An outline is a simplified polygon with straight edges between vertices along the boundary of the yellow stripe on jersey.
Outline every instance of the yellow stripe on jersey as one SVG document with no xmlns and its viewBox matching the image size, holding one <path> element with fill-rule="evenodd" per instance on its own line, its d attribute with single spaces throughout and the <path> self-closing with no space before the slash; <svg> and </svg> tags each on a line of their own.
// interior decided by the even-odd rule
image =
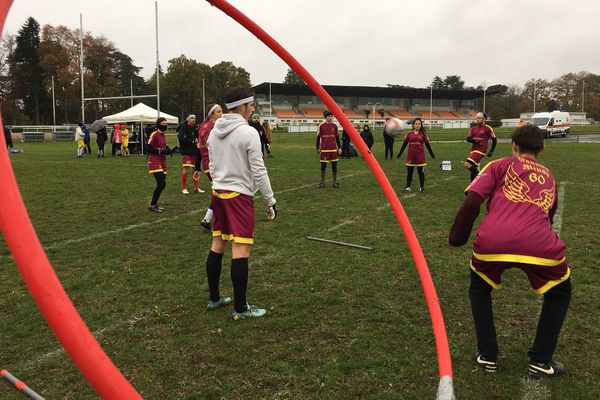
<svg viewBox="0 0 600 400">
<path fill-rule="evenodd" d="M 549 281 L 544 285 L 537 289 L 534 289 L 534 292 L 538 294 L 543 294 L 545 293 L 553 287 L 563 282 L 569 278 L 571 274 L 571 272 L 570 268 L 567 268 L 567 272 L 561 278 L 557 280 L 553 280 Z"/>
<path fill-rule="evenodd" d="M 213 189 L 212 191 L 213 195 L 221 199 L 231 199 L 236 197 L 240 195 L 240 193 L 238 192 L 220 193 L 216 191 Z"/>
<path fill-rule="evenodd" d="M 480 254 L 473 251 L 473 256 L 477 259 L 482 261 L 509 262 L 529 264 L 539 266 L 544 266 L 553 267 L 561 264 L 565 261 L 565 257 L 559 260 L 550 259 L 532 256 L 513 254 Z"/>
<path fill-rule="evenodd" d="M 472 150 L 471 152 L 477 153 L 484 156 L 486 155 L 486 153 L 476 150 Z"/>
<path fill-rule="evenodd" d="M 408 166 L 417 166 L 415 167 L 426 166 L 427 164 L 428 163 L 419 164 L 406 163 L 405 165 Z"/>
<path fill-rule="evenodd" d="M 321 150 L 319 151 L 324 153 L 327 152 L 336 152 L 339 150 L 335 149 L 333 150 Z"/>
<path fill-rule="evenodd" d="M 488 277 L 483 273 L 476 270 L 476 269 L 473 265 L 471 259 L 470 264 L 470 268 L 491 286 L 495 289 L 499 289 L 503 286 L 500 284 L 498 284 L 494 282 Z"/>
<path fill-rule="evenodd" d="M 253 238 L 249 238 L 237 237 L 231 234 L 224 234 L 220 232 L 222 231 L 213 231 L 212 234 L 213 237 L 221 237 L 222 240 L 229 241 L 234 241 L 235 243 L 248 244 L 253 244 Z"/>
</svg>

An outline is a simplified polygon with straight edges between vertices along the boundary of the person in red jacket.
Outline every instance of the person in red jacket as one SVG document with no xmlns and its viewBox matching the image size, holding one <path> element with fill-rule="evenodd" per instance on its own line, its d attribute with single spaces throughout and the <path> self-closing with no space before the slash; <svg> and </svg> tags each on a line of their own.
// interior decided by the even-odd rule
<svg viewBox="0 0 600 400">
<path fill-rule="evenodd" d="M 462 246 L 468 241 L 473 224 L 478 216 L 481 204 L 487 199 L 487 214 L 482 220 L 476 232 L 470 264 L 471 269 L 469 295 L 477 339 L 476 363 L 488 372 L 497 372 L 499 352 L 492 308 L 491 289 L 500 289 L 502 273 L 508 268 L 517 268 L 525 272 L 535 293 L 543 295 L 544 299 L 533 344 L 528 353 L 530 361 L 527 367 L 528 377 L 534 378 L 555 376 L 564 372 L 564 365 L 552 359 L 557 343 L 559 334 L 567 313 L 571 296 L 571 272 L 565 257 L 565 245 L 552 228 L 552 221 L 558 205 L 555 180 L 550 170 L 537 160 L 537 155 L 544 150 L 544 134 L 538 126 L 528 125 L 516 129 L 512 135 L 512 146 L 513 156 L 491 161 L 466 189 L 466 197 L 456 216 L 449 235 L 449 245 Z"/>
</svg>

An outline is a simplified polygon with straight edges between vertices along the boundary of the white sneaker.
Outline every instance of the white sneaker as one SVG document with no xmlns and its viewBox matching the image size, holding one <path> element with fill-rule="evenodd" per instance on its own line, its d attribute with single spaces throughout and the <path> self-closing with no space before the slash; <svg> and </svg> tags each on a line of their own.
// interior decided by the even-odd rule
<svg viewBox="0 0 600 400">
<path fill-rule="evenodd" d="M 239 313 L 234 310 L 232 313 L 232 318 L 235 320 L 243 319 L 256 318 L 264 316 L 267 312 L 265 309 L 261 309 L 257 307 L 247 304 L 247 308 L 245 312 Z"/>
<path fill-rule="evenodd" d="M 186 189 L 188 188 L 184 189 L 183 188 L 182 192 L 184 195 L 188 195 L 189 193 L 190 192 Z"/>
<path fill-rule="evenodd" d="M 205 193 L 205 191 L 200 188 L 196 188 L 195 191 L 197 193 Z"/>
</svg>

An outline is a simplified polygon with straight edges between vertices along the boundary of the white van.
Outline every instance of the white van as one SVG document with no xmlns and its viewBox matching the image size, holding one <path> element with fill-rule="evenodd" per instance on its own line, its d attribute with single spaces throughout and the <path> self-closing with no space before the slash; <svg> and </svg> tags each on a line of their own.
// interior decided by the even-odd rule
<svg viewBox="0 0 600 400">
<path fill-rule="evenodd" d="M 541 128 L 544 132 L 546 137 L 549 138 L 553 136 L 559 136 L 566 137 L 570 132 L 570 116 L 568 112 L 560 111 L 554 111 L 550 112 L 546 112 L 536 113 L 532 116 L 531 123 Z"/>
</svg>

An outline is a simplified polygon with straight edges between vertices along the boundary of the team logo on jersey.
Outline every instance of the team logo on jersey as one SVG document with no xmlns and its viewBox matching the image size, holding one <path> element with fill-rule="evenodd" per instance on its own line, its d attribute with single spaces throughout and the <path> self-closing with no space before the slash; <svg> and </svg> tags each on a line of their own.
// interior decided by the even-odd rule
<svg viewBox="0 0 600 400">
<path fill-rule="evenodd" d="M 525 180 L 524 181 L 514 169 L 514 162 L 509 165 L 509 166 L 504 178 L 505 183 L 503 190 L 505 197 L 512 202 L 526 202 L 534 204 L 538 206 L 546 213 L 548 213 L 554 202 L 555 196 L 554 186 L 550 189 L 541 190 L 538 197 L 534 199 L 530 197 L 529 193 L 531 189 Z M 541 184 L 545 183 L 545 179 L 543 175 L 530 172 L 527 178 L 534 184 Z"/>
</svg>

